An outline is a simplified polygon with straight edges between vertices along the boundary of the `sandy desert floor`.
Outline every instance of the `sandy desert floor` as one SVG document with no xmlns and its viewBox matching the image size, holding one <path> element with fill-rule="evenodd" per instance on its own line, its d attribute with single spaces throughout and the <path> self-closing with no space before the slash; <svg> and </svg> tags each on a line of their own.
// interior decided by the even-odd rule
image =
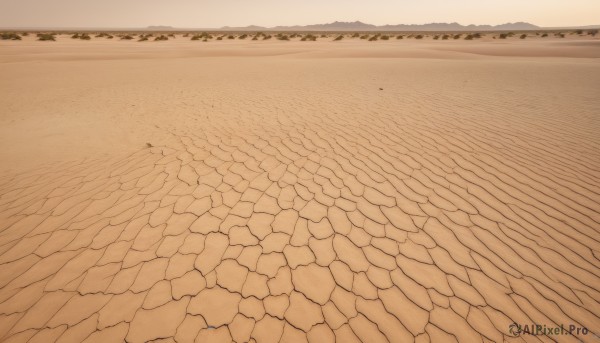
<svg viewBox="0 0 600 343">
<path fill-rule="evenodd" d="M 600 39 L 480 41 L 298 42 L 193 42 L 186 40 L 142 43 L 104 40 L 40 42 L 0 42 L 0 342 L 143 342 L 152 340 L 186 342 L 405 342 L 600 341 L 600 269 Z M 510 323 L 586 327 L 588 336 L 511 336 Z"/>
</svg>

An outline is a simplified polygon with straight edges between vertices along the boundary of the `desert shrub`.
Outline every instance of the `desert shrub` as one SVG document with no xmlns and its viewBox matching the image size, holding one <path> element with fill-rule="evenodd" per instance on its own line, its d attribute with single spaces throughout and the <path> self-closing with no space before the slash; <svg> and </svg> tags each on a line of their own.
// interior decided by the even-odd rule
<svg viewBox="0 0 600 343">
<path fill-rule="evenodd" d="M 423 35 L 419 35 L 421 34 L 417 35 L 413 38 L 418 39 L 423 39 Z"/>
<path fill-rule="evenodd" d="M 301 38 L 301 41 L 316 41 L 317 39 L 317 37 L 311 34 L 307 34 L 307 35 Z"/>
<path fill-rule="evenodd" d="M 544 38 L 549 36 L 547 35 L 549 34 L 545 33 L 544 34 L 543 33 L 541 37 Z"/>
<path fill-rule="evenodd" d="M 186 33 L 182 36 L 186 38 L 189 37 L 190 34 L 188 33 Z"/>
<path fill-rule="evenodd" d="M 462 35 L 461 34 L 457 34 L 453 36 L 453 39 L 457 40 L 455 39 L 460 39 Z"/>
<path fill-rule="evenodd" d="M 594 29 L 592 30 L 588 30 L 587 33 L 588 35 L 595 36 L 597 35 L 599 30 L 598 29 Z"/>
<path fill-rule="evenodd" d="M 106 38 L 108 39 L 112 39 L 115 37 L 112 35 L 107 35 Z"/>
<path fill-rule="evenodd" d="M 157 36 L 154 40 L 155 41 L 166 41 L 170 39 L 168 37 L 164 35 L 159 35 L 161 36 Z"/>
<path fill-rule="evenodd" d="M 362 40 L 367 39 L 369 38 L 369 35 L 363 35 L 359 37 L 361 38 L 359 39 L 364 39 Z"/>
<path fill-rule="evenodd" d="M 474 36 L 471 34 L 469 34 L 463 39 L 468 40 L 473 40 Z"/>
<path fill-rule="evenodd" d="M 434 35 L 433 38 L 435 40 L 439 40 L 440 36 L 438 35 Z"/>
<path fill-rule="evenodd" d="M 581 35 L 583 34 L 583 30 L 579 29 L 575 31 L 576 34 Z"/>
<path fill-rule="evenodd" d="M 265 35 L 264 37 L 263 35 L 263 40 L 268 40 L 272 38 L 272 36 L 270 35 Z"/>
<path fill-rule="evenodd" d="M 43 33 L 38 33 L 37 36 L 39 41 L 54 41 L 56 40 L 54 35 L 53 34 Z"/>
<path fill-rule="evenodd" d="M 389 40 L 389 36 L 385 35 L 382 35 L 380 38 L 380 39 L 385 40 Z"/>
<path fill-rule="evenodd" d="M 21 38 L 18 34 L 14 33 L 4 33 L 0 34 L 0 39 L 5 40 L 21 40 Z"/>
<path fill-rule="evenodd" d="M 451 37 L 447 34 L 446 34 L 442 36 L 442 40 L 447 40 Z"/>
<path fill-rule="evenodd" d="M 213 37 L 213 36 L 205 32 L 198 34 L 194 34 L 191 38 L 191 40 L 201 40 L 206 41 L 204 40 L 212 39 Z"/>
<path fill-rule="evenodd" d="M 223 39 L 223 38 L 224 37 L 220 36 L 216 38 L 216 40 L 220 40 L 219 41 Z"/>
<path fill-rule="evenodd" d="M 344 38 L 343 35 L 341 35 L 337 36 L 334 40 L 335 41 L 339 41 L 343 39 Z"/>
<path fill-rule="evenodd" d="M 140 41 L 148 41 L 148 37 L 142 36 L 137 40 Z"/>
<path fill-rule="evenodd" d="M 299 36 L 295 33 L 292 34 L 288 37 L 291 38 L 295 38 Z"/>
<path fill-rule="evenodd" d="M 520 39 L 526 39 L 527 38 L 527 34 L 522 34 L 520 37 Z"/>
<path fill-rule="evenodd" d="M 357 38 L 361 35 L 358 33 L 354 33 L 352 36 L 352 38 Z"/>
<path fill-rule="evenodd" d="M 289 41 L 289 37 L 286 35 L 282 35 L 284 34 L 280 35 L 277 38 L 278 40 Z"/>
<path fill-rule="evenodd" d="M 238 37 L 238 39 L 243 40 L 247 38 L 249 36 L 246 34 L 242 34 L 242 35 Z"/>
<path fill-rule="evenodd" d="M 175 38 L 175 35 L 173 34 L 169 34 L 168 37 Z"/>
<path fill-rule="evenodd" d="M 328 36 L 324 34 L 320 34 L 322 35 L 319 37 L 324 38 L 326 38 Z"/>
<path fill-rule="evenodd" d="M 72 35 L 71 38 L 74 39 L 79 39 L 80 37 L 79 33 L 76 33 Z"/>
<path fill-rule="evenodd" d="M 499 36 L 500 39 L 506 39 L 508 36 L 508 34 L 506 33 L 501 33 Z"/>
<path fill-rule="evenodd" d="M 231 35 L 228 35 L 227 38 L 228 39 L 232 40 L 235 39 L 235 36 Z"/>
<path fill-rule="evenodd" d="M 89 34 L 81 34 L 79 38 L 82 40 L 91 40 L 91 38 Z"/>
<path fill-rule="evenodd" d="M 133 38 L 133 36 L 131 35 L 123 35 L 119 38 L 121 38 L 121 40 L 132 40 Z"/>
<path fill-rule="evenodd" d="M 397 38 L 396 39 L 400 40 L 405 38 L 404 37 L 403 35 L 399 35 L 395 37 Z"/>
<path fill-rule="evenodd" d="M 24 32 L 20 35 L 24 37 L 29 36 L 29 33 L 28 32 Z"/>
<path fill-rule="evenodd" d="M 253 41 L 258 40 L 258 39 L 255 35 L 252 39 Z"/>
<path fill-rule="evenodd" d="M 479 33 L 474 33 L 473 36 L 473 38 L 478 39 L 482 37 L 483 36 Z"/>
<path fill-rule="evenodd" d="M 378 40 L 378 36 L 376 35 L 368 39 L 368 41 L 376 41 Z"/>
<path fill-rule="evenodd" d="M 563 33 L 559 33 L 558 32 L 557 37 L 561 38 L 565 38 L 565 34 Z"/>
</svg>

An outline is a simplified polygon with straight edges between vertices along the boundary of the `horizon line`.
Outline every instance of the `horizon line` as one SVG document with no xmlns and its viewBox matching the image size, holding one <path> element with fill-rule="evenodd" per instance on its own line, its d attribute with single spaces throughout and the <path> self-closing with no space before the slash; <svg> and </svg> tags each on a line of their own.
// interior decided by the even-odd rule
<svg viewBox="0 0 600 343">
<path fill-rule="evenodd" d="M 88 30 L 117 30 L 121 29 L 142 30 L 147 30 L 155 28 L 163 28 L 169 30 L 209 30 L 214 31 L 232 29 L 246 29 L 254 27 L 262 29 L 293 28 L 298 28 L 325 25 L 330 25 L 338 23 L 343 24 L 362 24 L 367 25 L 373 28 L 382 28 L 386 26 L 411 26 L 416 27 L 430 25 L 446 25 L 457 24 L 465 28 L 472 27 L 488 26 L 493 28 L 499 26 L 513 24 L 526 24 L 536 26 L 540 29 L 574 29 L 581 28 L 600 27 L 600 24 L 583 24 L 560 26 L 540 26 L 524 21 L 508 22 L 496 25 L 488 24 L 462 24 L 456 21 L 450 22 L 431 22 L 419 24 L 388 24 L 378 25 L 366 23 L 360 20 L 350 21 L 336 21 L 331 22 L 301 25 L 300 24 L 288 25 L 264 26 L 253 24 L 242 26 L 225 25 L 220 27 L 182 27 L 158 24 L 158 25 L 151 24 L 146 26 L 76 26 L 22 26 L 0 27 L 1 30 L 39 30 L 43 29 L 54 30 L 69 30 L 73 29 Z"/>
</svg>

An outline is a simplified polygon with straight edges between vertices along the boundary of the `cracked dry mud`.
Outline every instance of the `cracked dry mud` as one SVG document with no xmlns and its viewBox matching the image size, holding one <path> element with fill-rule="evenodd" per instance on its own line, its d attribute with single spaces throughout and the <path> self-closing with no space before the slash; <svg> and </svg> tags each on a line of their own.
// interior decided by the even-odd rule
<svg viewBox="0 0 600 343">
<path fill-rule="evenodd" d="M 517 60 L 511 57 L 455 61 L 395 59 L 372 61 L 365 59 L 334 60 L 270 56 L 257 58 L 239 57 L 230 60 L 188 59 L 153 79 L 128 61 L 112 61 L 125 79 L 141 77 L 148 90 L 144 112 L 133 112 L 132 125 L 154 127 L 131 152 L 114 152 L 52 162 L 27 170 L 3 172 L 0 177 L 0 340 L 4 342 L 108 342 L 112 341 L 243 342 L 456 342 L 551 341 L 551 337 L 511 337 L 507 327 L 512 323 L 573 324 L 599 330 L 600 242 L 600 161 L 598 81 L 599 70 L 596 62 Z M 197 63 L 209 63 L 203 74 L 185 69 Z M 138 85 L 123 85 L 122 93 L 133 92 Z M 93 95 L 107 100 L 100 85 Z M 217 82 L 221 77 L 239 80 L 230 84 Z M 153 98 L 153 85 L 166 95 Z M 191 91 L 191 79 L 205 88 Z M 161 65 L 161 58 L 138 63 Z M 222 64 L 223 68 L 211 72 L 210 64 Z M 573 336 L 562 336 L 559 341 L 577 341 Z M 87 83 L 102 83 L 84 74 Z M 274 70 L 269 77 L 259 71 Z M 144 148 L 144 139 L 155 146 Z"/>
</svg>

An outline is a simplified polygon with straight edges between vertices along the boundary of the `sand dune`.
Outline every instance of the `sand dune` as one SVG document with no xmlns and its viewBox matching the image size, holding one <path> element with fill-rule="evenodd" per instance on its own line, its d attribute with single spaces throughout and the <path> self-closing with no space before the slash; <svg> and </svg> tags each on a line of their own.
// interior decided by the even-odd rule
<svg viewBox="0 0 600 343">
<path fill-rule="evenodd" d="M 4 342 L 150 341 L 205 342 L 408 342 L 594 341 L 600 329 L 600 99 L 599 40 L 532 40 L 525 42 L 361 42 L 213 42 L 206 44 L 180 40 L 148 44 L 116 41 L 0 42 L 0 340 Z M 588 335 L 513 336 L 508 328 L 511 323 L 586 327 Z"/>
</svg>

